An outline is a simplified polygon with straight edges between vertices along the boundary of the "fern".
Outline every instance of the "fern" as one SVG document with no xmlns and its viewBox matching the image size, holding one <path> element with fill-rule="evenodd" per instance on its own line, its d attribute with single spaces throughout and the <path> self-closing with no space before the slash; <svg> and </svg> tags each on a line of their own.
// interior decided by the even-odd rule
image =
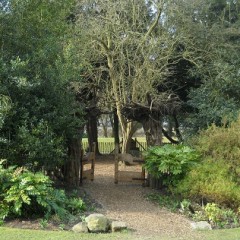
<svg viewBox="0 0 240 240">
<path fill-rule="evenodd" d="M 40 172 L 34 173 L 24 168 L 18 168 L 14 167 L 4 168 L 2 164 L 4 163 L 0 161 L 0 220 L 5 219 L 8 215 L 12 215 L 23 216 L 28 217 L 34 215 L 39 215 L 44 216 L 47 218 L 54 214 L 58 215 L 60 219 L 64 219 L 71 215 L 79 212 L 79 209 L 83 210 L 85 205 L 81 199 L 74 199 L 68 198 L 63 190 L 57 190 L 52 187 L 52 181 L 46 176 Z"/>
</svg>

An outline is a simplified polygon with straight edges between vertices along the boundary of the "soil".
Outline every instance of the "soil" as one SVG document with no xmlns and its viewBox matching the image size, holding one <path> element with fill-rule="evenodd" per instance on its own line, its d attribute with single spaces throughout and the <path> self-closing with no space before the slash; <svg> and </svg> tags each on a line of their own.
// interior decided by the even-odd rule
<svg viewBox="0 0 240 240">
<path fill-rule="evenodd" d="M 147 187 L 143 187 L 142 184 L 132 183 L 114 183 L 114 155 L 103 155 L 97 158 L 95 168 L 94 181 L 84 180 L 83 184 L 80 188 L 79 192 L 82 197 L 84 196 L 89 203 L 94 207 L 94 212 L 102 213 L 110 219 L 114 220 L 125 221 L 135 238 L 146 239 L 155 238 L 160 239 L 165 237 L 179 239 L 201 239 L 201 236 L 190 228 L 190 220 L 180 214 L 170 212 L 166 209 L 160 208 L 157 204 L 147 200 L 147 195 L 157 191 Z M 41 229 L 40 219 L 36 220 L 18 220 L 7 221 L 5 226 L 22 228 Z M 48 222 L 47 226 L 45 226 L 45 229 L 50 230 L 59 230 L 59 224 L 52 222 Z M 136 170 L 137 167 L 125 166 L 125 170 Z M 64 226 L 64 229 L 69 230 L 72 226 Z"/>
<path fill-rule="evenodd" d="M 162 209 L 154 203 L 148 200 L 147 199 L 147 195 L 157 191 L 147 187 L 143 187 L 142 184 L 126 183 L 122 183 L 114 184 L 114 155 L 103 156 L 97 158 L 95 169 L 95 177 L 93 182 L 84 180 L 83 188 L 91 198 L 97 200 L 98 206 L 102 206 L 95 209 L 96 211 L 102 213 L 111 219 L 122 221 L 126 222 L 128 227 L 133 230 L 133 234 L 141 238 L 139 239 L 155 237 L 171 237 L 179 239 L 201 239 L 201 237 L 194 231 L 190 228 L 190 220 L 180 214 L 172 213 L 166 209 Z M 124 170 L 133 170 L 131 169 L 136 167 L 126 166 Z"/>
</svg>

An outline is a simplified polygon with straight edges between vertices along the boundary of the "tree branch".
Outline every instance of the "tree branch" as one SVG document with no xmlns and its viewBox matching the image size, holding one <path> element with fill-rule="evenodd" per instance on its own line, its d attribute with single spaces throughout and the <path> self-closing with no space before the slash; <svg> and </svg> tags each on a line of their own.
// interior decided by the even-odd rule
<svg viewBox="0 0 240 240">
<path fill-rule="evenodd" d="M 97 41 L 97 42 L 108 54 L 109 50 L 109 49 L 107 45 L 101 40 L 95 37 L 92 38 L 96 41 Z"/>
<path fill-rule="evenodd" d="M 157 25 L 159 21 L 162 11 L 162 9 L 160 9 L 156 19 L 153 23 L 151 27 L 150 27 L 148 31 L 144 37 L 144 42 L 148 36 L 152 33 L 154 29 Z"/>
<path fill-rule="evenodd" d="M 175 140 L 169 136 L 166 130 L 165 131 L 163 127 L 162 130 L 162 131 L 164 135 L 171 143 L 175 144 L 179 144 L 180 142 Z"/>
<path fill-rule="evenodd" d="M 183 140 L 182 136 L 179 129 L 179 124 L 176 114 L 173 114 L 173 118 L 175 123 L 175 127 L 176 135 L 181 143 Z"/>
<path fill-rule="evenodd" d="M 159 21 L 162 11 L 162 9 L 160 9 L 156 19 L 155 20 L 152 25 L 149 29 L 145 35 L 143 39 L 138 46 L 136 52 L 137 53 L 142 44 L 145 42 L 148 37 L 153 31 L 157 25 Z"/>
</svg>

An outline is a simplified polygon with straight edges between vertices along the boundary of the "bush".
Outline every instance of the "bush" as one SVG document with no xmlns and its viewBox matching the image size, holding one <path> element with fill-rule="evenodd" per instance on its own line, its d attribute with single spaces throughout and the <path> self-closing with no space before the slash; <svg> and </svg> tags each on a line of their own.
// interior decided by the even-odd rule
<svg viewBox="0 0 240 240">
<path fill-rule="evenodd" d="M 191 166 L 196 164 L 199 158 L 199 154 L 193 149 L 187 146 L 181 145 L 172 145 L 168 144 L 160 147 L 158 146 L 149 148 L 145 153 L 145 160 L 146 162 L 144 166 L 150 174 L 154 177 L 163 181 L 163 185 L 170 187 L 171 186 L 175 186 L 179 180 L 183 178 Z"/>
<path fill-rule="evenodd" d="M 239 207 L 240 199 L 240 187 L 233 179 L 225 162 L 221 161 L 216 162 L 215 160 L 210 158 L 211 159 L 205 159 L 202 163 L 191 170 L 183 180 L 178 183 L 175 189 L 175 193 L 180 193 L 183 197 L 191 199 L 198 202 L 202 200 L 206 203 L 209 202 L 213 202 L 230 207 L 235 208 Z"/>
<path fill-rule="evenodd" d="M 240 123 L 240 116 L 237 121 L 232 123 L 228 126 L 216 127 L 218 126 L 213 125 L 206 130 L 201 132 L 198 138 L 196 139 L 195 146 L 200 153 L 206 158 L 210 157 L 217 162 L 223 160 L 227 164 L 228 168 L 231 172 L 231 175 L 235 177 L 235 178 L 240 184 L 240 127 L 239 129 Z"/>
<path fill-rule="evenodd" d="M 19 127 L 17 134 L 18 134 L 16 143 L 17 145 L 18 152 L 24 153 L 24 159 L 22 163 L 26 165 L 34 171 L 39 171 L 43 166 L 45 170 L 52 170 L 56 169 L 56 166 L 62 166 L 66 155 L 65 150 L 64 141 L 63 137 L 57 136 L 46 121 L 40 121 L 36 126 L 32 126 L 30 130 L 25 126 Z"/>
<path fill-rule="evenodd" d="M 217 127 L 213 125 L 206 130 L 201 132 L 199 136 L 195 140 L 194 145 L 203 157 L 202 164 L 192 169 L 182 181 L 178 183 L 176 191 L 184 196 L 200 201 L 202 199 L 204 199 L 206 203 L 212 202 L 236 209 L 240 206 L 240 127 L 239 129 L 240 121 L 240 117 L 237 121 L 232 123 L 227 126 Z"/>
<path fill-rule="evenodd" d="M 63 190 L 57 190 L 52 187 L 52 182 L 49 178 L 40 172 L 34 173 L 24 168 L 18 168 L 14 167 L 4 168 L 3 165 L 3 160 L 0 163 L 0 220 L 2 220 L 9 216 L 31 217 L 36 216 L 43 216 L 48 219 L 52 214 L 56 214 L 62 219 L 66 219 L 72 215 L 70 214 L 76 214 L 84 210 L 85 206 L 84 202 L 80 199 L 72 198 L 68 198 Z"/>
</svg>

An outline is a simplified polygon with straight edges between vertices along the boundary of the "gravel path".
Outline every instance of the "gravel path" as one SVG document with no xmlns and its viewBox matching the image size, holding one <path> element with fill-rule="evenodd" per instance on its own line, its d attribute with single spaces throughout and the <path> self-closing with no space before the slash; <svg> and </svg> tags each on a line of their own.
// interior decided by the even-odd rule
<svg viewBox="0 0 240 240">
<path fill-rule="evenodd" d="M 146 195 L 154 191 L 148 187 L 143 187 L 139 184 L 123 183 L 114 184 L 114 164 L 113 159 L 104 159 L 103 155 L 101 158 L 97 159 L 95 169 L 95 180 L 92 182 L 88 181 L 84 181 L 83 188 L 101 207 L 95 210 L 104 214 L 109 218 L 126 222 L 129 228 L 133 230 L 133 235 L 139 239 L 149 239 L 153 238 L 157 239 L 161 239 L 166 237 L 176 239 L 201 239 L 199 234 L 190 230 L 190 221 L 179 214 L 175 214 L 160 208 L 155 204 L 146 199 Z"/>
</svg>

